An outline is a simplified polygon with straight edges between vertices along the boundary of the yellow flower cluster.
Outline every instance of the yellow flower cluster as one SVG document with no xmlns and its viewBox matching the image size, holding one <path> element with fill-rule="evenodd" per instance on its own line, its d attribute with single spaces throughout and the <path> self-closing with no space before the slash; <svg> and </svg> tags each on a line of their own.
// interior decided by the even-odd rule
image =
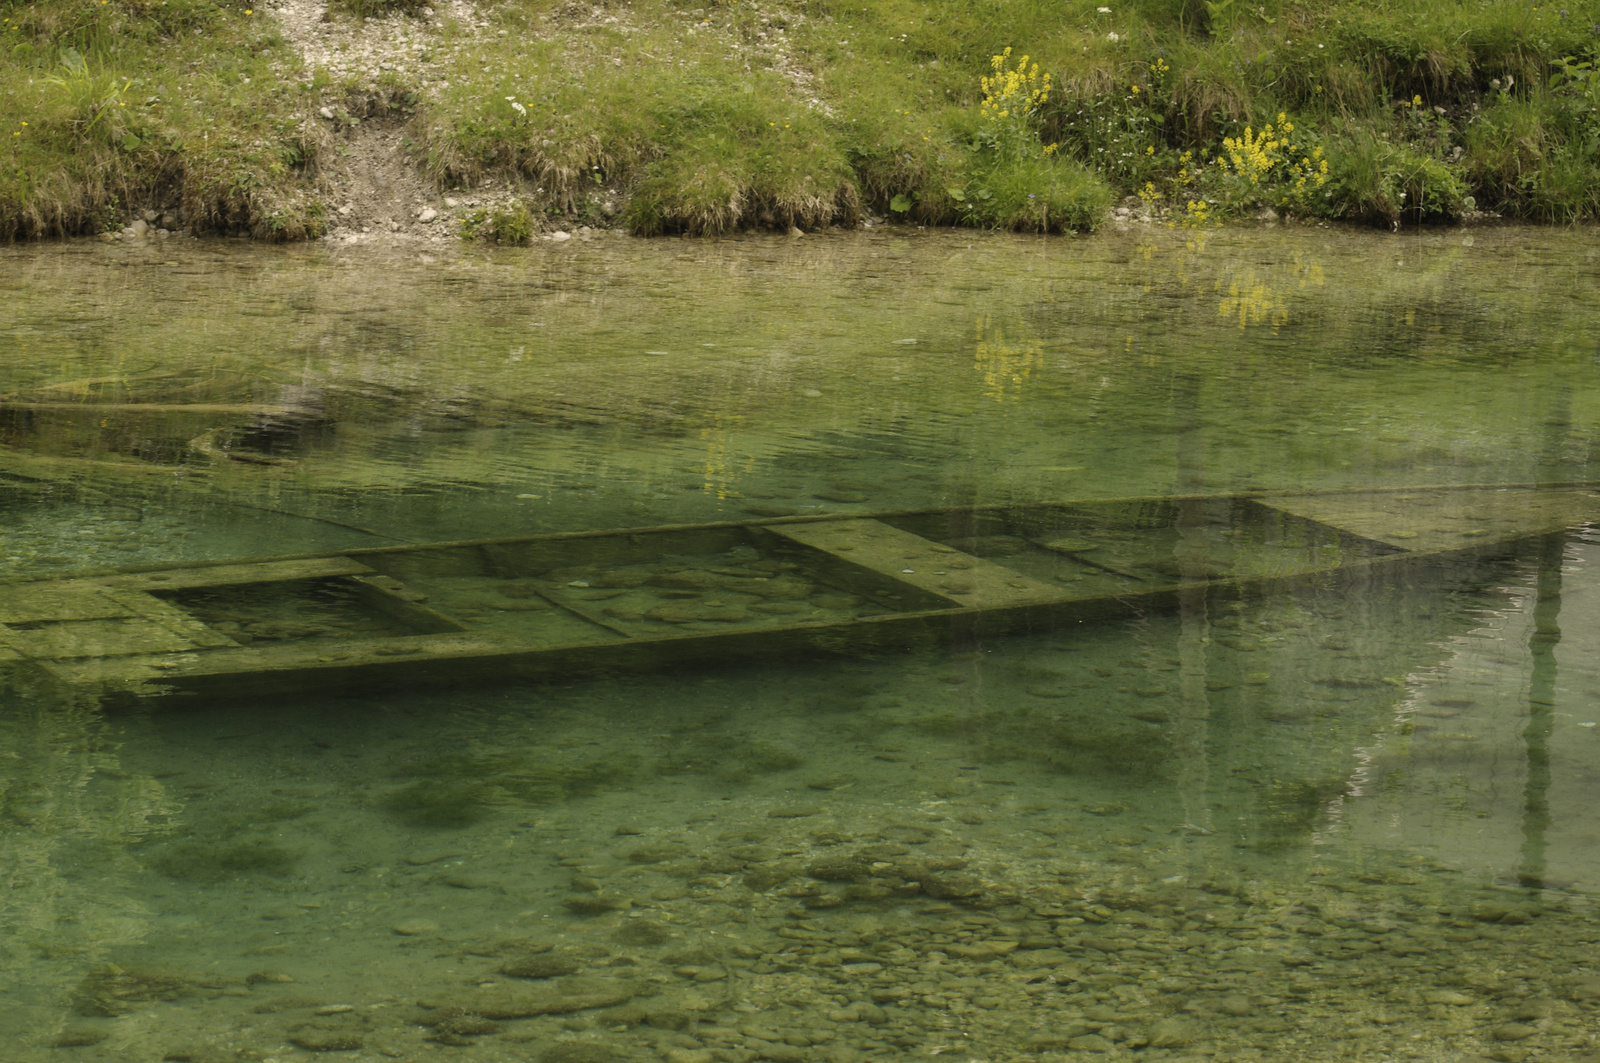
<svg viewBox="0 0 1600 1063">
<path fill-rule="evenodd" d="M 1279 161 L 1277 154 L 1286 142 L 1283 138 L 1293 131 L 1293 125 L 1287 122 L 1285 114 L 1279 113 L 1280 128 L 1275 131 L 1274 126 L 1268 123 L 1257 135 L 1249 125 L 1240 138 L 1224 137 L 1223 145 L 1235 172 L 1249 180 L 1253 185 L 1258 184 Z"/>
<path fill-rule="evenodd" d="M 1249 181 L 1252 186 L 1259 186 L 1272 170 L 1281 166 L 1280 171 L 1290 183 L 1291 196 L 1285 196 L 1280 202 L 1286 206 L 1292 200 L 1303 201 L 1308 191 L 1325 186 L 1328 179 L 1329 165 L 1320 146 L 1296 160 L 1297 146 L 1289 139 L 1295 128 L 1285 113 L 1279 112 L 1276 126 L 1269 124 L 1256 134 L 1248 125 L 1240 138 L 1224 138 L 1223 145 L 1234 172 Z"/>
<path fill-rule="evenodd" d="M 1013 50 L 1008 46 L 1002 54 L 992 56 L 991 63 L 996 75 L 983 77 L 980 82 L 984 97 L 980 104 L 980 114 L 987 120 L 1002 120 L 1015 115 L 1031 114 L 1048 99 L 1051 88 L 1051 76 L 1048 72 L 1041 75 L 1039 65 L 1035 62 L 1030 68 L 1028 55 L 1022 56 L 1014 69 L 1005 69 Z"/>
<path fill-rule="evenodd" d="M 1306 192 L 1313 187 L 1322 188 L 1328 180 L 1329 166 L 1327 159 L 1323 157 L 1323 150 L 1321 146 L 1316 146 L 1309 156 L 1303 156 L 1298 163 L 1290 162 L 1290 174 L 1296 178 L 1293 188 L 1296 198 L 1303 199 Z"/>
</svg>

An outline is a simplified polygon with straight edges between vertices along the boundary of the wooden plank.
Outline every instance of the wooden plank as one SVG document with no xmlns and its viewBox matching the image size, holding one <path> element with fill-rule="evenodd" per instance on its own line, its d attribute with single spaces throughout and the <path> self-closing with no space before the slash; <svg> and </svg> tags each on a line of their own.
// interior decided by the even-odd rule
<svg viewBox="0 0 1600 1063">
<path fill-rule="evenodd" d="M 263 647 L 241 647 L 236 649 L 156 654 L 76 661 L 45 661 L 40 664 L 56 678 L 74 686 L 185 679 L 189 677 L 245 677 L 308 673 L 365 666 L 462 659 L 538 649 L 522 641 L 485 633 L 451 633 L 326 642 L 302 642 Z M 573 645 L 622 641 L 615 636 L 596 628 L 592 642 L 581 641 Z"/>
<path fill-rule="evenodd" d="M 138 616 L 58 621 L 27 629 L 6 628 L 4 638 L 11 648 L 34 660 L 77 658 L 97 658 L 180 651 L 195 649 L 194 643 L 160 624 Z"/>
<path fill-rule="evenodd" d="M 138 403 L 90 403 L 15 401 L 0 400 L 0 408 L 36 411 L 65 411 L 81 413 L 98 418 L 112 413 L 207 414 L 227 414 L 256 416 L 282 419 L 300 412 L 287 407 L 244 404 L 191 403 L 187 404 Z"/>
<path fill-rule="evenodd" d="M 1558 530 L 1600 514 L 1600 496 L 1590 489 L 1519 487 L 1407 492 L 1354 492 L 1340 495 L 1278 496 L 1258 498 L 1259 503 L 1354 535 L 1408 551 L 1456 550 Z"/>
<path fill-rule="evenodd" d="M 105 594 L 101 588 L 90 584 L 41 581 L 12 586 L 0 600 L 0 624 L 17 624 L 53 621 L 98 619 L 136 615 L 136 611 Z"/>
<path fill-rule="evenodd" d="M 358 597 L 372 608 L 417 632 L 427 634 L 466 631 L 467 626 L 445 614 L 423 604 L 428 596 L 408 588 L 398 580 L 384 575 L 358 576 L 347 577 L 346 582 L 355 588 Z"/>
<path fill-rule="evenodd" d="M 236 641 L 214 630 L 193 616 L 173 605 L 146 593 L 127 589 L 109 589 L 101 592 L 108 598 L 127 607 L 131 612 L 164 627 L 190 642 L 194 647 L 207 648 L 235 647 L 239 645 Z"/>
<path fill-rule="evenodd" d="M 553 588 L 545 588 L 537 591 L 537 597 L 563 611 L 588 623 L 596 625 L 614 634 L 627 638 L 633 637 L 628 631 L 612 622 L 599 612 L 585 603 L 577 602 Z"/>
<path fill-rule="evenodd" d="M 247 584 L 372 574 L 373 568 L 349 557 L 335 556 L 295 560 L 269 561 L 241 564 L 226 564 L 195 568 L 179 568 L 114 577 L 105 581 L 104 586 L 156 592 Z"/>
<path fill-rule="evenodd" d="M 1006 608 L 1064 601 L 1070 596 L 1061 588 L 872 519 L 843 519 L 834 521 L 764 527 L 766 531 L 931 594 L 959 606 L 979 609 Z"/>
</svg>

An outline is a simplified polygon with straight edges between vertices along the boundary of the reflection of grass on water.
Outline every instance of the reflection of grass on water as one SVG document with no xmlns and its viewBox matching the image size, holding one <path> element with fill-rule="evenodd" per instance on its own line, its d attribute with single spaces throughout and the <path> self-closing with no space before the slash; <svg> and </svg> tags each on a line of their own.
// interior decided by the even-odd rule
<svg viewBox="0 0 1600 1063">
<path fill-rule="evenodd" d="M 405 765 L 394 774 L 415 780 L 383 796 L 378 806 L 404 824 L 415 827 L 436 828 L 463 827 L 482 820 L 496 808 L 524 804 L 551 804 L 576 796 L 589 796 L 627 782 L 638 769 L 639 758 L 628 753 L 580 760 L 546 759 L 519 752 L 488 754 L 450 754 Z"/>
</svg>

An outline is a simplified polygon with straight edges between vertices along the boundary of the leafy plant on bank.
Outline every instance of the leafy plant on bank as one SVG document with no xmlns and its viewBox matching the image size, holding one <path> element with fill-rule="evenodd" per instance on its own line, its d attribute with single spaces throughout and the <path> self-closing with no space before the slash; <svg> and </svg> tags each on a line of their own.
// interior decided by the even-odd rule
<svg viewBox="0 0 1600 1063">
<path fill-rule="evenodd" d="M 1147 180 L 1137 194 L 1153 210 L 1168 212 L 1170 221 L 1198 226 L 1266 208 L 1306 215 L 1331 214 L 1330 166 L 1323 145 L 1296 138 L 1296 125 L 1281 111 L 1274 122 L 1257 129 L 1247 124 L 1237 136 L 1223 137 L 1220 151 L 1197 160 L 1191 150 L 1177 155 L 1174 168 L 1160 177 Z"/>
<path fill-rule="evenodd" d="M 1586 140 L 1584 146 L 1590 155 L 1600 150 L 1600 53 L 1591 53 L 1588 57 L 1580 59 L 1573 56 L 1567 56 L 1553 62 L 1554 70 L 1549 81 L 1549 89 L 1563 105 L 1573 124 Z"/>
<path fill-rule="evenodd" d="M 472 211 L 460 220 L 460 233 L 463 239 L 485 241 L 504 244 L 525 245 L 531 240 L 536 227 L 532 214 L 522 202 L 509 205 Z"/>
<path fill-rule="evenodd" d="M 1215 177 L 1211 183 L 1226 211 L 1235 212 L 1261 206 L 1270 206 L 1302 212 L 1323 209 L 1316 200 L 1328 182 L 1329 166 L 1322 144 L 1310 145 L 1293 139 L 1296 128 L 1285 113 L 1279 112 L 1276 124 L 1268 123 L 1258 133 L 1248 124 L 1239 137 L 1224 137 L 1223 152 L 1213 169 Z"/>
<path fill-rule="evenodd" d="M 86 139 L 92 138 L 107 143 L 118 143 L 130 138 L 123 116 L 126 106 L 124 96 L 133 83 L 133 79 L 118 76 L 102 67 L 94 68 L 76 48 L 63 47 L 60 52 L 60 72 L 45 78 L 46 83 L 56 87 L 68 110 L 68 121 L 76 134 Z M 139 146 L 134 137 L 129 149 Z"/>
<path fill-rule="evenodd" d="M 1417 221 L 1451 219 L 1476 206 L 1459 174 L 1444 161 L 1408 142 L 1387 138 L 1367 128 L 1357 128 L 1339 138 L 1330 190 L 1346 216 L 1394 225 L 1407 217 Z"/>
<path fill-rule="evenodd" d="M 1043 232 L 1093 228 L 1109 206 L 1110 194 L 1104 183 L 1073 160 L 1057 158 L 1058 144 L 1041 139 L 1041 112 L 1051 96 L 1052 76 L 1024 54 L 1012 65 L 1012 47 L 990 57 L 991 73 L 980 78 L 979 124 L 972 135 L 972 170 L 964 184 L 949 184 L 943 191 L 957 216 L 970 225 Z M 902 196 L 891 203 L 891 209 L 910 210 L 910 200 Z"/>
<path fill-rule="evenodd" d="M 1110 180 L 1129 188 L 1140 188 L 1157 177 L 1174 169 L 1177 153 L 1166 150 L 1163 113 L 1169 105 L 1166 80 L 1172 69 L 1164 58 L 1159 56 L 1145 66 L 1138 78 L 1120 82 L 1114 89 L 1080 95 L 1060 118 L 1060 139 L 1073 155 Z"/>
<path fill-rule="evenodd" d="M 1001 159 L 1035 158 L 1054 153 L 1057 144 L 1041 144 L 1038 113 L 1050 97 L 1052 76 L 1048 72 L 1041 74 L 1039 64 L 1023 54 L 1014 67 L 1007 68 L 1013 48 L 1007 46 L 1003 52 L 990 58 L 994 75 L 981 77 L 980 84 L 983 97 L 978 107 L 982 121 L 975 138 L 979 148 Z"/>
</svg>

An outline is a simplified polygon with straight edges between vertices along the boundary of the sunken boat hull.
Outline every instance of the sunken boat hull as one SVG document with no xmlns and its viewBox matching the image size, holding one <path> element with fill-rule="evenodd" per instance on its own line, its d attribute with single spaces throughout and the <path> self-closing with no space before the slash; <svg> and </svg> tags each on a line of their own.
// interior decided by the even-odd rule
<svg viewBox="0 0 1600 1063">
<path fill-rule="evenodd" d="M 1168 609 L 1198 596 L 1263 594 L 1316 582 L 1376 580 L 1396 570 L 1492 551 L 1600 517 L 1600 497 L 1588 483 L 1281 494 L 1158 497 L 793 518 L 441 543 L 91 574 L 9 584 L 0 598 L 0 666 L 27 670 L 69 689 L 137 699 L 172 694 L 235 698 L 385 686 L 476 685 L 508 680 L 665 669 L 745 658 L 877 654 Z"/>
</svg>

